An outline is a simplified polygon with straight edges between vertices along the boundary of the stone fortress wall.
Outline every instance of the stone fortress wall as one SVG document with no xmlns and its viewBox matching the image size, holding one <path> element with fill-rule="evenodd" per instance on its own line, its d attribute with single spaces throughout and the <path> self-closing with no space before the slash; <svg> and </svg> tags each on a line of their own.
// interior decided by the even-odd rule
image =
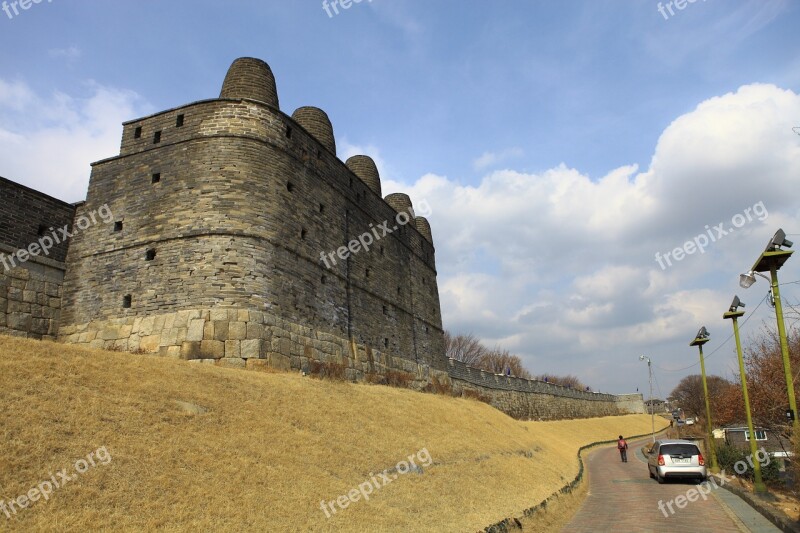
<svg viewBox="0 0 800 533">
<path fill-rule="evenodd" d="M 66 267 L 64 262 L 67 254 L 68 241 L 57 242 L 61 234 L 59 230 L 63 228 L 70 232 L 76 207 L 0 177 L 0 334 L 40 339 L 54 340 L 58 332 L 63 280 Z M 52 240 L 42 242 L 49 248 L 45 254 L 38 242 L 46 237 Z M 55 232 L 56 239 L 51 238 Z"/>
<path fill-rule="evenodd" d="M 616 398 L 568 397 L 568 402 L 593 402 L 594 409 L 560 408 L 548 412 L 533 407 L 533 390 L 504 388 L 471 377 L 445 358 L 432 232 L 427 219 L 415 215 L 411 198 L 399 192 L 382 198 L 379 172 L 371 158 L 359 154 L 342 163 L 337 157 L 333 128 L 324 110 L 302 106 L 290 116 L 281 111 L 271 67 L 256 58 L 239 58 L 229 68 L 219 98 L 201 101 L 124 123 L 120 155 L 94 163 L 86 201 L 71 208 L 76 219 L 107 205 L 113 215 L 113 224 L 95 224 L 75 234 L 62 258 L 63 292 L 57 332 L 60 341 L 110 349 L 156 354 L 233 367 L 339 371 L 349 379 L 387 381 L 401 373 L 416 389 L 435 381 L 452 386 L 457 393 L 478 388 L 497 400 L 497 406 L 521 418 L 552 418 L 621 412 Z M 338 255 L 363 234 L 374 235 L 370 250 Z M 0 240 L 22 248 L 32 235 Z M 561 397 L 553 386 L 544 384 L 543 397 Z"/>
</svg>

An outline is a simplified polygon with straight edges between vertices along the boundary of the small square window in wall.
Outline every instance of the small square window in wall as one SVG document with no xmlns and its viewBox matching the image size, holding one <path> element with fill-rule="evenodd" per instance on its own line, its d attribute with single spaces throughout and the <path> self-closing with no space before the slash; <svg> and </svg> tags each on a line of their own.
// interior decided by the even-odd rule
<svg viewBox="0 0 800 533">
<path fill-rule="evenodd" d="M 153 142 L 153 144 L 157 144 L 161 142 L 161 136 L 162 132 L 159 130 L 154 133 Z"/>
<path fill-rule="evenodd" d="M 146 261 L 152 261 L 155 259 L 156 255 L 156 250 L 154 249 L 148 249 L 146 252 L 146 258 L 145 256 Z"/>
<path fill-rule="evenodd" d="M 39 237 L 43 237 L 48 230 L 48 226 L 43 224 L 40 224 L 37 229 L 37 236 Z"/>
<path fill-rule="evenodd" d="M 389 340 L 388 338 L 384 338 L 384 347 L 387 348 L 389 347 Z"/>
<path fill-rule="evenodd" d="M 301 229 L 301 233 L 300 235 L 302 240 L 305 240 L 307 235 L 307 230 L 304 228 Z"/>
<path fill-rule="evenodd" d="M 122 221 L 118 221 L 114 223 L 114 232 L 118 232 L 122 231 L 123 227 L 123 223 Z"/>
<path fill-rule="evenodd" d="M 176 118 L 176 127 L 182 127 L 184 124 L 184 118 L 185 118 L 184 114 L 178 114 Z"/>
<path fill-rule="evenodd" d="M 141 138 L 142 134 L 142 128 L 143 127 L 139 126 L 135 128 L 134 133 L 134 138 L 137 139 Z"/>
<path fill-rule="evenodd" d="M 365 272 L 365 277 L 368 278 L 370 277 L 370 274 L 371 272 L 369 268 L 367 268 Z"/>
<path fill-rule="evenodd" d="M 159 173 L 153 173 L 151 177 L 151 183 L 155 184 L 160 182 L 161 180 L 161 174 Z"/>
<path fill-rule="evenodd" d="M 286 184 L 287 189 L 289 192 L 293 192 L 295 188 L 295 185 L 291 182 L 287 182 L 287 186 Z"/>
<path fill-rule="evenodd" d="M 320 203 L 319 206 L 319 211 L 320 213 L 324 213 L 325 207 L 325 205 Z"/>
<path fill-rule="evenodd" d="M 131 308 L 132 306 L 132 296 L 130 295 L 125 295 L 123 298 L 123 308 Z"/>
<path fill-rule="evenodd" d="M 383 308 L 383 314 L 388 316 L 388 310 L 387 306 L 384 305 Z"/>
<path fill-rule="evenodd" d="M 291 139 L 293 131 L 291 126 L 287 126 L 285 134 L 286 138 Z"/>
</svg>

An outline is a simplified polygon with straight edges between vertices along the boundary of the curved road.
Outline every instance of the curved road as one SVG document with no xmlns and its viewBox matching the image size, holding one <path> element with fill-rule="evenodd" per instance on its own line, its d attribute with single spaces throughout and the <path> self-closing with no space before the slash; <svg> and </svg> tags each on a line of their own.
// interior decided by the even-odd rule
<svg viewBox="0 0 800 533">
<path fill-rule="evenodd" d="M 603 447 L 591 452 L 586 459 L 588 482 L 588 495 L 577 513 L 563 531 L 588 533 L 618 531 L 654 532 L 683 531 L 725 533 L 735 533 L 751 531 L 762 532 L 776 532 L 780 531 L 741 499 L 722 488 L 710 488 L 708 494 L 703 497 L 694 492 L 695 502 L 683 501 L 683 509 L 673 503 L 671 513 L 667 503 L 693 489 L 699 486 L 690 481 L 673 481 L 660 485 L 649 476 L 645 460 L 638 448 L 651 440 L 645 439 L 629 443 L 628 463 L 622 463 L 614 446 Z"/>
</svg>

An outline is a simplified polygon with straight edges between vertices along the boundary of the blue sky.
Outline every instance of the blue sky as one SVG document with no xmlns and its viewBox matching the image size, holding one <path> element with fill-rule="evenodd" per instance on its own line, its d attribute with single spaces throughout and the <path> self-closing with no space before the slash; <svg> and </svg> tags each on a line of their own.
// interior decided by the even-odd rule
<svg viewBox="0 0 800 533">
<path fill-rule="evenodd" d="M 746 292 L 738 288 L 737 275 L 751 265 L 777 227 L 799 234 L 800 138 L 791 129 L 800 125 L 800 3 L 784 0 L 696 0 L 666 18 L 653 0 L 517 1 L 496 2 L 365 0 L 329 18 L 321 2 L 93 1 L 45 0 L 10 18 L 0 10 L 0 175 L 73 202 L 84 198 L 91 162 L 118 154 L 122 121 L 218 94 L 227 67 L 238 56 L 255 56 L 269 62 L 275 74 L 283 112 L 308 104 L 324 108 L 332 118 L 341 160 L 357 152 L 370 154 L 379 162 L 385 193 L 403 191 L 431 205 L 445 327 L 455 332 L 470 332 L 519 354 L 533 372 L 573 373 L 602 391 L 625 392 L 646 386 L 646 369 L 637 359 L 644 352 L 654 359 L 661 396 L 668 393 L 698 356 L 686 345 L 702 324 L 714 334 L 708 352 L 728 336 L 730 325 L 719 318 L 736 292 L 754 308 L 767 290 L 763 280 Z M 662 270 L 654 259 L 692 239 L 747 209 L 761 214 L 706 248 Z M 711 357 L 708 370 L 730 378 L 736 365 L 730 342 Z M 774 322 L 764 304 L 745 327 L 745 337 Z M 781 271 L 782 281 L 800 280 L 800 258 Z M 798 283 L 784 286 L 786 302 L 798 303 Z"/>
</svg>

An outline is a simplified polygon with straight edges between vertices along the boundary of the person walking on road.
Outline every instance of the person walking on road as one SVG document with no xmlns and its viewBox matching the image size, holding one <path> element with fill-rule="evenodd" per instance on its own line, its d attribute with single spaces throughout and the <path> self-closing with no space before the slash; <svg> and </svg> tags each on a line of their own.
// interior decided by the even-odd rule
<svg viewBox="0 0 800 533">
<path fill-rule="evenodd" d="M 618 440 L 617 447 L 620 453 L 621 461 L 627 463 L 627 452 L 628 446 L 622 435 L 619 435 Z"/>
</svg>

